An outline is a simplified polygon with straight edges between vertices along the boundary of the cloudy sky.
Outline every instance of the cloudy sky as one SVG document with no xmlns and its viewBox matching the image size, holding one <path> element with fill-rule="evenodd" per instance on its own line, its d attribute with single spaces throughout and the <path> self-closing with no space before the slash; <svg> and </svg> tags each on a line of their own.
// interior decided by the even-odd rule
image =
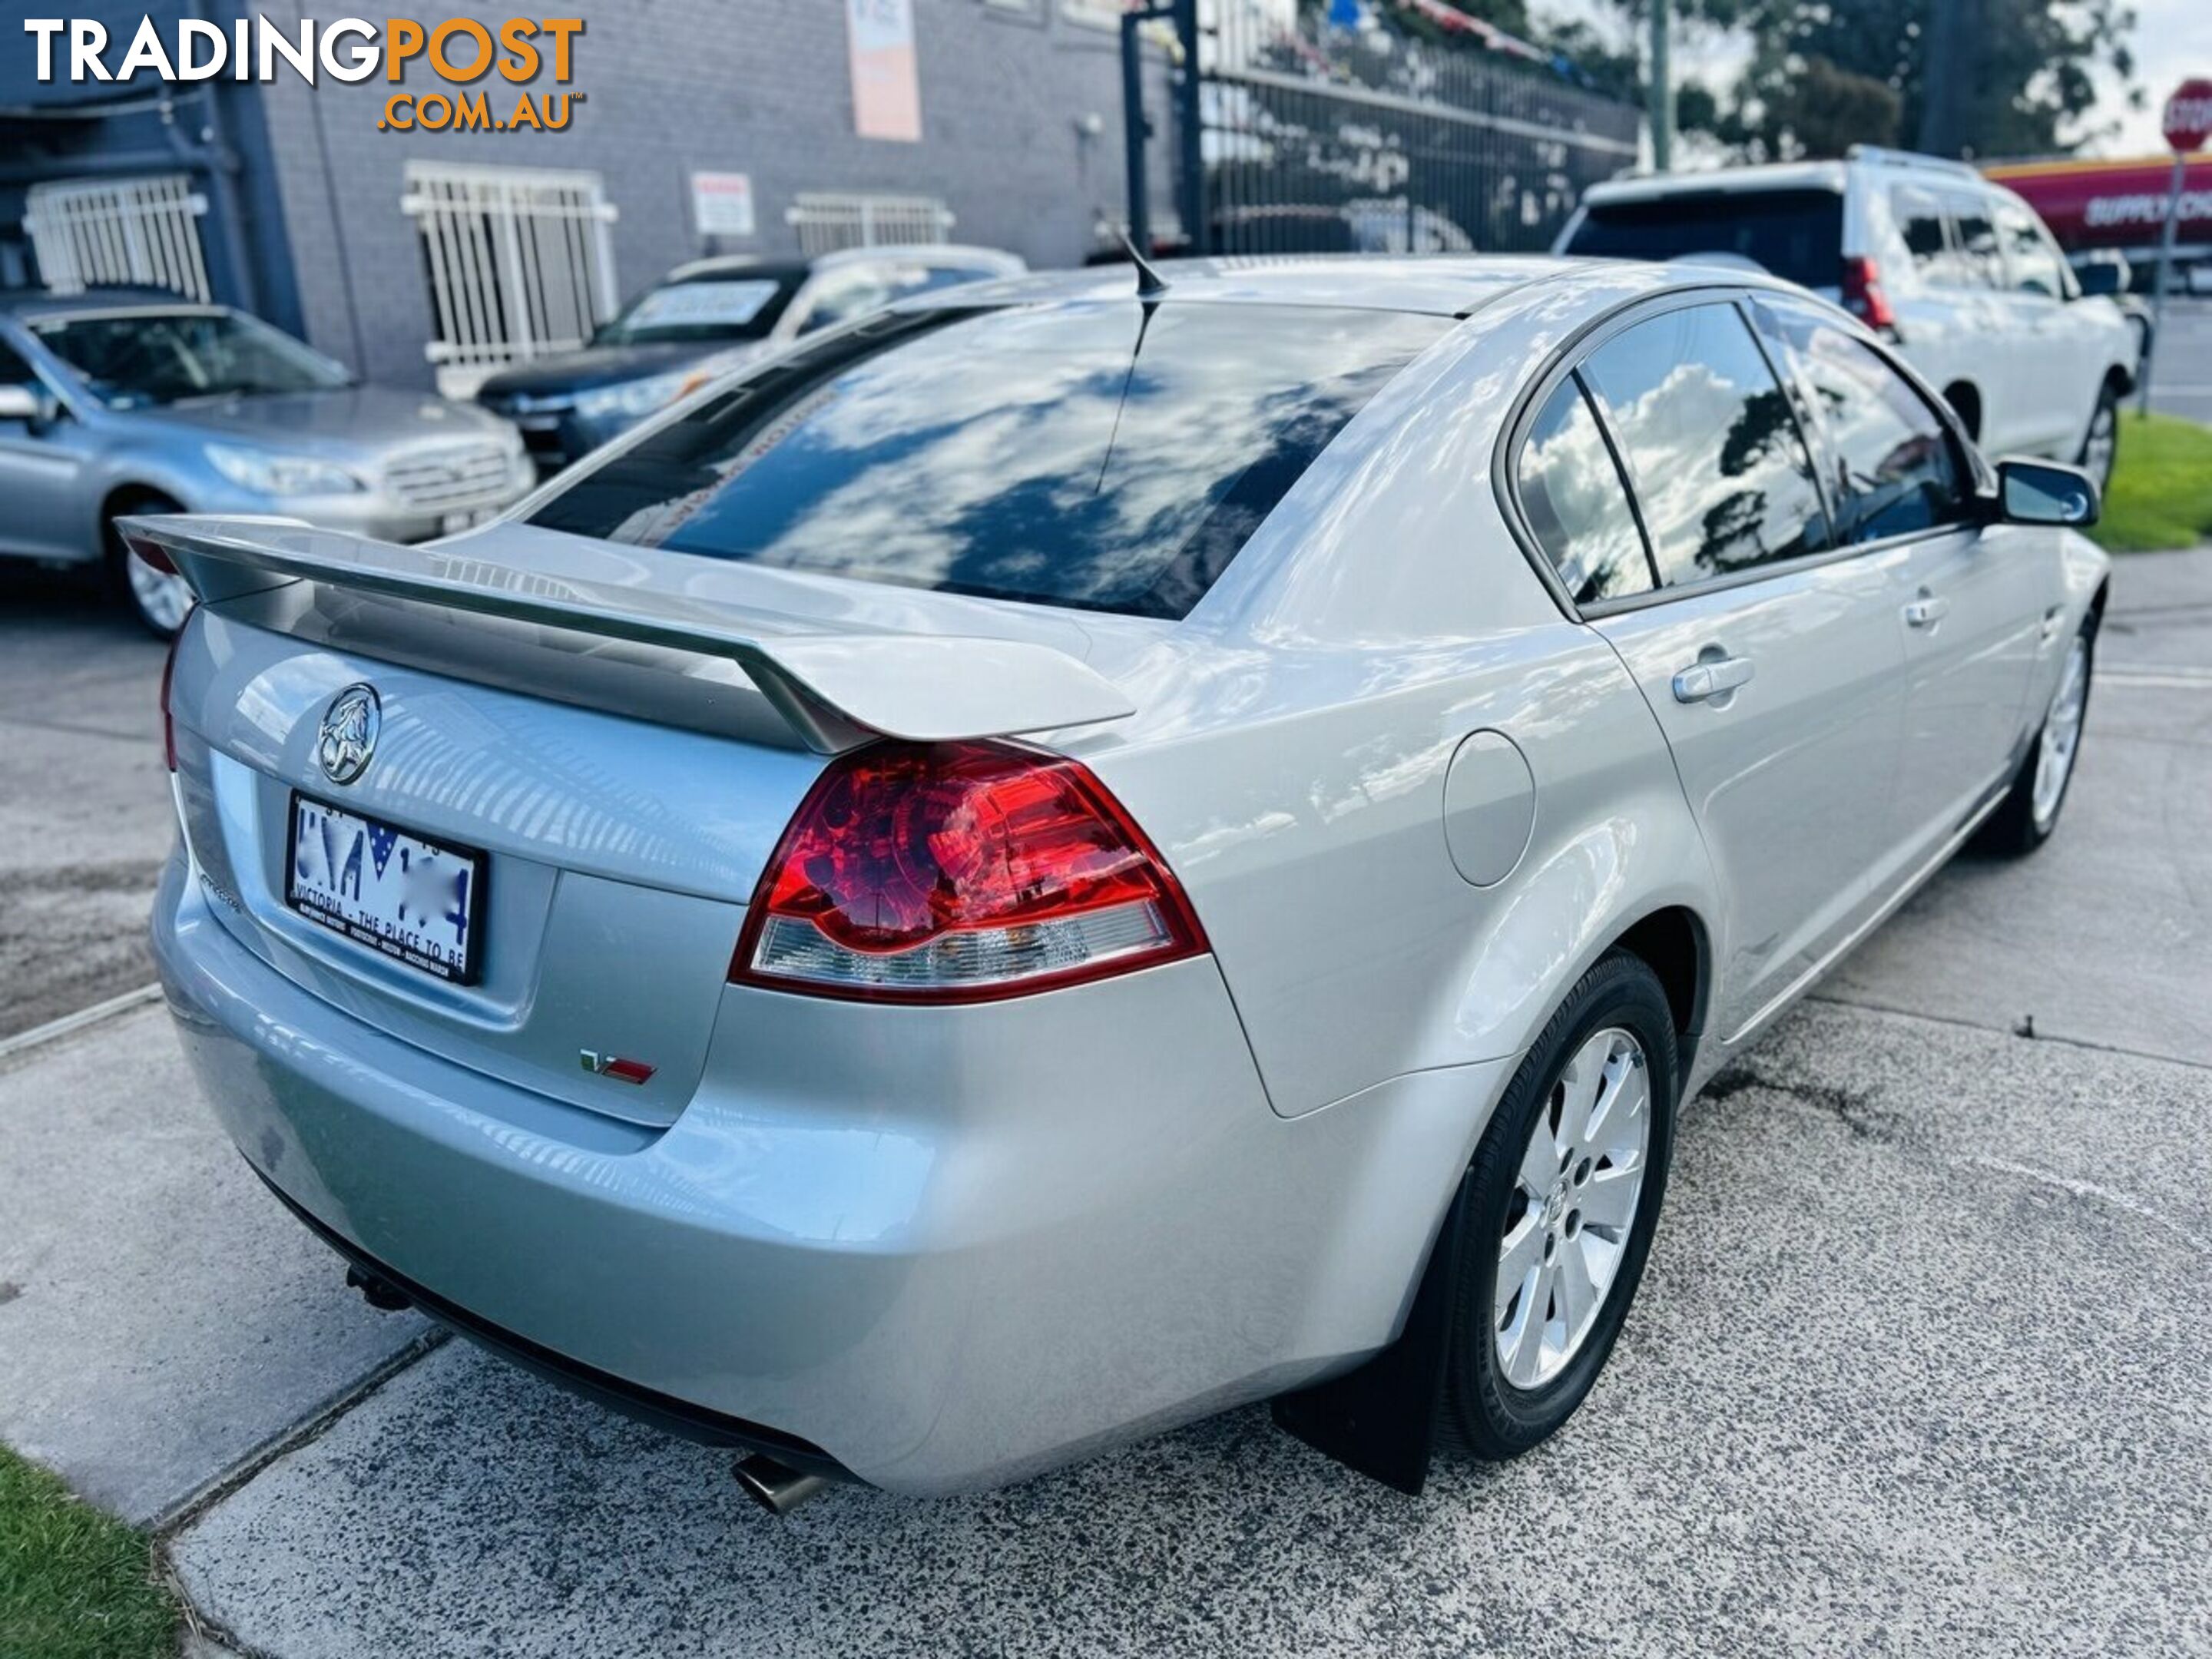
<svg viewBox="0 0 2212 1659">
<path fill-rule="evenodd" d="M 2106 153 L 2125 155 L 2161 151 L 2165 149 L 2159 130 L 2159 111 L 2166 97 L 2182 79 L 2193 74 L 2212 77 L 2212 0 L 2134 0 L 2140 21 L 2135 40 L 2139 80 L 2148 97 L 2143 111 L 2127 111 L 2118 87 L 2107 87 L 2100 116 L 2106 112 L 2123 124 L 2119 138 L 2097 147 Z"/>
<path fill-rule="evenodd" d="M 2159 108 L 2173 86 L 2188 75 L 2212 76 L 2212 0 L 2132 0 L 2139 20 L 2133 44 L 2138 64 L 2138 82 L 2146 95 L 2146 107 L 2135 111 L 2127 107 L 2125 86 L 2106 76 L 2100 105 L 2090 119 L 2093 128 L 2118 124 L 2118 134 L 2094 143 L 2094 154 L 2137 155 L 2164 151 L 2159 131 Z M 1748 55 L 1743 42 L 1710 33 L 1684 40 L 1677 48 L 1677 70 L 1723 86 L 1731 80 Z M 1541 14 L 1578 18 L 1610 30 L 1618 13 L 1600 10 L 1595 0 L 1534 0 L 1533 9 Z"/>
</svg>

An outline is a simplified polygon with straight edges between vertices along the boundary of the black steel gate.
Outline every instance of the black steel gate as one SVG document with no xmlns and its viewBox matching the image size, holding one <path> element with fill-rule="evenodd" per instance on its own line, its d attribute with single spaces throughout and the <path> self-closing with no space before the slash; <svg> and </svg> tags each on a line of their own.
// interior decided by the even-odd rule
<svg viewBox="0 0 2212 1659">
<path fill-rule="evenodd" d="M 1585 187 L 1635 162 L 1640 112 L 1573 85 L 1540 63 L 1522 67 L 1485 51 L 1441 46 L 1376 27 L 1357 30 L 1328 25 L 1312 7 L 1268 0 L 1162 0 L 1124 22 L 1125 94 L 1136 98 L 1141 29 L 1170 26 L 1177 46 L 1174 90 L 1176 209 L 1182 246 L 1200 252 L 1528 251 L 1547 247 Z M 1142 112 L 1132 103 L 1130 201 L 1133 240 L 1145 246 L 1152 215 L 1144 186 Z"/>
</svg>

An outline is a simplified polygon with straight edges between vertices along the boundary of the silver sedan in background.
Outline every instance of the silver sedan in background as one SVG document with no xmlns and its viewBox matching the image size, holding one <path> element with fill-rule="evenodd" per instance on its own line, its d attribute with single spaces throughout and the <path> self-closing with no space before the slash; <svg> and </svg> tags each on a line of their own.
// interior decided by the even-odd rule
<svg viewBox="0 0 2212 1659">
<path fill-rule="evenodd" d="M 1449 257 L 1125 267 L 945 291 L 824 334 L 673 409 L 569 472 L 520 518 L 432 549 L 221 519 L 134 520 L 125 533 L 173 557 L 204 600 L 177 645 L 165 702 L 182 837 L 157 896 L 154 945 L 191 1060 L 243 1156 L 385 1304 L 412 1301 L 494 1347 L 658 1423 L 753 1453 L 741 1475 L 773 1507 L 840 1477 L 921 1495 L 996 1484 L 1247 1399 L 1352 1466 L 1418 1491 L 1437 1440 L 1504 1457 L 1555 1432 L 1587 1395 L 1626 1316 L 1657 1225 L 1679 1106 L 1972 836 L 2024 854 L 2053 831 L 2074 767 L 2106 579 L 2090 480 L 2054 463 L 1984 463 L 1942 399 L 1847 314 L 1778 281 L 1692 268 Z"/>
<path fill-rule="evenodd" d="M 174 632 L 191 599 L 176 574 L 125 551 L 113 522 L 126 513 L 188 511 L 297 517 L 389 542 L 414 542 L 474 526 L 520 498 L 536 481 L 516 429 L 489 414 L 430 394 L 360 385 L 343 366 L 254 318 L 225 307 L 181 302 L 174 295 L 103 290 L 82 295 L 13 296 L 0 305 L 0 555 L 59 565 L 106 561 L 118 596 L 157 635 Z"/>
</svg>

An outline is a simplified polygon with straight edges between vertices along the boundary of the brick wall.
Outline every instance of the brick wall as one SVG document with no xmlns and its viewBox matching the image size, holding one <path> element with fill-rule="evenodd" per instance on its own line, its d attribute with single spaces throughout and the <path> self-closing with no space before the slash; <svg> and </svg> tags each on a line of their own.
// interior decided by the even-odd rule
<svg viewBox="0 0 2212 1659">
<path fill-rule="evenodd" d="M 978 0 L 914 0 L 924 139 L 919 144 L 861 139 L 854 131 L 842 0 L 616 0 L 582 10 L 589 27 L 575 46 L 572 89 L 586 95 L 566 132 L 489 134 L 378 131 L 385 82 L 306 88 L 287 71 L 264 89 L 264 111 L 309 339 L 376 380 L 428 386 L 431 305 L 413 222 L 400 210 L 404 163 L 419 159 L 597 170 L 621 216 L 614 228 L 618 286 L 627 296 L 675 264 L 705 252 L 795 252 L 785 210 L 801 191 L 876 190 L 941 198 L 957 216 L 953 238 L 1012 249 L 1039 266 L 1077 263 L 1093 243 L 1098 219 L 1121 217 L 1123 198 L 1118 37 L 1067 16 L 1066 0 L 1037 0 L 1018 10 Z M 747 173 L 754 184 L 757 234 L 706 246 L 690 226 L 687 176 L 693 169 Z M 1155 75 L 1155 216 L 1165 212 L 1169 119 Z M 482 9 L 428 3 L 407 10 L 426 24 Z M 516 89 L 495 76 L 483 82 L 495 109 L 511 108 Z M 405 88 L 421 94 L 439 86 L 417 63 Z"/>
</svg>

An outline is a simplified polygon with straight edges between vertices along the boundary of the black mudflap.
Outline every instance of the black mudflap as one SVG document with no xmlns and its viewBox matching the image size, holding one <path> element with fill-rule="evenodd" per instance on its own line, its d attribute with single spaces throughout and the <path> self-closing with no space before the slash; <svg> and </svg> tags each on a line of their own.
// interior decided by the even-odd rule
<svg viewBox="0 0 2212 1659">
<path fill-rule="evenodd" d="M 1462 1253 L 1461 1237 L 1468 1198 L 1464 1182 L 1440 1229 L 1401 1334 L 1393 1344 L 1353 1370 L 1313 1388 L 1279 1396 L 1272 1403 L 1277 1425 L 1348 1468 L 1413 1496 L 1423 1491 L 1435 1445 Z"/>
</svg>

